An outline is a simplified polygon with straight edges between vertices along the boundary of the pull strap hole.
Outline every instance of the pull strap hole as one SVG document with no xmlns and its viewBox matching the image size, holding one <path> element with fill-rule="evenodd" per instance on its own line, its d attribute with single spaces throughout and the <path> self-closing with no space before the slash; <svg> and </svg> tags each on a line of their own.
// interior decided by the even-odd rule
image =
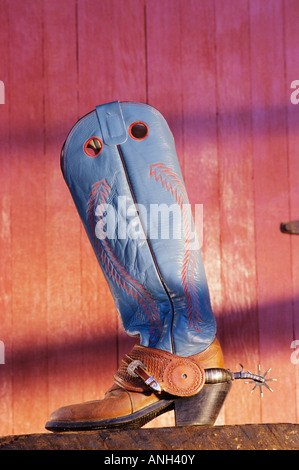
<svg viewBox="0 0 299 470">
<path fill-rule="evenodd" d="M 85 153 L 90 157 L 94 157 L 98 156 L 101 152 L 103 148 L 103 144 L 101 140 L 100 139 L 96 137 L 92 137 L 85 143 L 84 148 Z"/>
<path fill-rule="evenodd" d="M 129 129 L 129 133 L 132 138 L 136 140 L 141 140 L 145 139 L 148 135 L 149 130 L 147 125 L 145 123 L 141 122 L 136 122 L 132 124 L 131 125 Z"/>
</svg>

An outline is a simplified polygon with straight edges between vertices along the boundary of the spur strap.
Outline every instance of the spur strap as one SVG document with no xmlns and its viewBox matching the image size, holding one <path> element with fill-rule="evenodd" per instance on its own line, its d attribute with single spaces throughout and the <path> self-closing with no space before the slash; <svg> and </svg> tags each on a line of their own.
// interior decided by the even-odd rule
<svg viewBox="0 0 299 470">
<path fill-rule="evenodd" d="M 135 345 L 130 354 L 124 356 L 121 365 L 114 378 L 117 384 L 130 391 L 145 392 L 150 390 L 156 393 L 165 392 L 177 396 L 185 397 L 195 395 L 203 388 L 205 381 L 205 371 L 199 364 L 192 359 L 175 355 L 161 350 Z"/>
</svg>

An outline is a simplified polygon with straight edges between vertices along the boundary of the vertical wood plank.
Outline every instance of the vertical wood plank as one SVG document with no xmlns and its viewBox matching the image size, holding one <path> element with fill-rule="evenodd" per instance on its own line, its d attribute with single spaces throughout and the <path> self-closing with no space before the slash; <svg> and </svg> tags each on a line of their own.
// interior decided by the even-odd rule
<svg viewBox="0 0 299 470">
<path fill-rule="evenodd" d="M 286 130 L 287 126 L 285 94 L 284 65 L 285 61 L 282 1 L 273 2 L 266 0 L 262 2 L 251 0 L 250 5 L 252 77 L 253 141 L 255 192 L 257 276 L 258 282 L 260 357 L 262 368 L 272 367 L 272 375 L 278 379 L 273 394 L 268 393 L 262 404 L 262 422 L 295 422 L 295 381 L 290 360 L 290 340 L 293 334 L 292 311 L 292 283 L 290 239 L 282 235 L 279 229 L 280 221 L 289 217 L 289 195 Z"/>
<path fill-rule="evenodd" d="M 223 310 L 222 321 L 223 333 L 221 338 L 228 367 L 232 370 L 239 370 L 240 361 L 250 370 L 255 370 L 258 363 L 258 327 L 256 285 L 255 234 L 253 188 L 253 180 L 251 108 L 250 56 L 248 0 L 226 2 L 215 0 L 216 22 L 217 78 L 218 137 L 220 196 L 222 288 L 223 292 Z M 260 417 L 259 395 L 250 396 L 248 387 L 241 383 L 235 382 L 227 401 L 226 424 L 237 424 L 247 422 L 259 422 Z"/>
<path fill-rule="evenodd" d="M 183 135 L 182 131 L 183 125 L 183 112 L 181 77 L 181 14 L 182 2 L 178 0 L 160 2 L 156 0 L 152 0 L 146 2 L 147 22 L 147 59 L 148 81 L 148 100 L 149 104 L 157 108 L 166 119 L 174 136 L 175 140 L 178 157 L 183 171 Z"/>
<path fill-rule="evenodd" d="M 11 264 L 12 260 L 11 255 L 11 177 L 10 154 L 10 129 L 9 106 L 9 92 L 10 88 L 9 75 L 9 52 L 8 48 L 10 32 L 9 29 L 9 22 L 8 1 L 2 3 L 0 11 L 0 54 L 1 58 L 0 71 L 0 80 L 4 83 L 5 99 L 5 104 L 0 104 L 0 213 L 1 218 L 0 231 L 0 257 L 1 261 L 0 268 L 0 339 L 4 346 L 4 358 L 1 353 L 0 362 L 0 380 L 1 384 L 0 391 L 0 434 L 3 435 L 12 433 L 13 426 L 12 407 L 12 350 L 11 346 L 12 340 L 12 312 L 11 303 L 12 299 L 11 292 L 12 279 Z"/>
<path fill-rule="evenodd" d="M 299 79 L 299 32 L 298 28 L 299 14 L 299 5 L 297 1 L 292 0 L 284 2 L 284 12 L 285 48 L 286 77 L 285 88 L 287 108 L 288 140 L 288 168 L 290 199 L 290 220 L 299 220 L 299 193 L 298 189 L 299 173 L 299 160 L 298 156 L 299 142 L 299 137 L 298 133 L 299 125 L 299 104 L 293 104 L 291 100 L 291 95 L 295 90 L 291 86 L 292 82 Z M 291 252 L 293 287 L 293 334 L 290 345 L 290 359 L 292 372 L 296 378 L 296 398 L 294 407 L 296 410 L 296 422 L 298 422 L 299 416 L 299 368 L 298 357 L 299 337 L 299 236 L 291 236 Z"/>
<path fill-rule="evenodd" d="M 10 76 L 11 142 L 11 208 L 12 258 L 12 320 L 13 374 L 13 405 L 14 433 L 26 433 L 45 429 L 39 419 L 47 403 L 47 382 L 46 378 L 47 362 L 46 293 L 46 262 L 45 189 L 46 185 L 45 168 L 43 114 L 43 93 L 42 2 L 38 0 L 28 3 L 16 0 L 8 2 L 9 8 L 10 42 L 9 46 L 10 58 Z"/>
<path fill-rule="evenodd" d="M 78 0 L 78 23 L 79 93 L 80 115 L 92 110 L 96 104 L 100 104 L 116 100 L 123 101 L 146 101 L 145 26 L 144 0 L 104 0 L 97 2 L 90 0 Z"/>
<path fill-rule="evenodd" d="M 77 94 L 76 6 L 75 0 L 65 0 L 64 8 L 60 8 L 61 2 L 56 1 L 44 2 L 44 62 L 45 84 L 45 145 L 46 167 L 46 209 L 47 277 L 48 363 L 49 412 L 63 405 L 83 401 L 82 374 L 82 333 L 81 290 L 80 222 L 70 195 L 60 170 L 60 152 L 67 134 L 76 120 L 78 111 Z"/>
</svg>

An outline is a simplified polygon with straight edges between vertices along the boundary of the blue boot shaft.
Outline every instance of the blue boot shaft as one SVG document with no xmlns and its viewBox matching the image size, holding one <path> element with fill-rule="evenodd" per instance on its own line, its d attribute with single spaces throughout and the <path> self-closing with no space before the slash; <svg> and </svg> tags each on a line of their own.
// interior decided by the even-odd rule
<svg viewBox="0 0 299 470">
<path fill-rule="evenodd" d="M 214 340 L 216 331 L 215 319 L 211 309 L 209 293 L 198 242 L 195 232 L 188 199 L 177 157 L 173 136 L 163 116 L 151 106 L 132 102 L 114 102 L 100 106 L 79 120 L 71 130 L 63 147 L 61 163 L 63 174 L 93 248 L 111 291 L 125 331 L 130 335 L 139 335 L 142 345 L 160 349 L 182 356 L 194 355 L 206 349 Z"/>
</svg>

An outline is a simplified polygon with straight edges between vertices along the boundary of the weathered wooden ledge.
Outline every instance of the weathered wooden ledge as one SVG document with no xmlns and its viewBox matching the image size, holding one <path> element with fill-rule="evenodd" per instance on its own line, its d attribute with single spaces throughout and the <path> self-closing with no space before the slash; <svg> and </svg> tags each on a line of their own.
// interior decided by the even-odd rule
<svg viewBox="0 0 299 470">
<path fill-rule="evenodd" d="M 103 450 L 107 451 L 138 450 L 156 450 L 160 451 L 191 450 L 299 450 L 299 424 L 282 423 L 280 424 L 262 424 L 232 425 L 209 427 L 195 427 L 148 428 L 133 430 L 104 430 L 55 434 L 54 433 L 15 435 L 0 437 L 0 450 Z"/>
</svg>

